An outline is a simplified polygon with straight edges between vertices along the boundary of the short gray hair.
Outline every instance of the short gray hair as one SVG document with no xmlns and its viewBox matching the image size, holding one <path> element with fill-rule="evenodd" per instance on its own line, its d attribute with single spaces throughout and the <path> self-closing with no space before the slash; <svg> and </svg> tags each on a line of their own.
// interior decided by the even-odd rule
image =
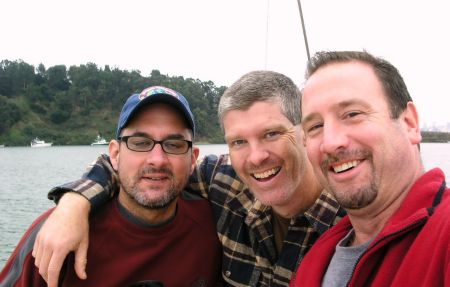
<svg viewBox="0 0 450 287">
<path fill-rule="evenodd" d="M 290 78 L 282 74 L 271 71 L 252 71 L 242 76 L 226 90 L 220 99 L 218 110 L 218 115 L 221 126 L 223 130 L 223 118 L 226 113 L 233 110 L 247 110 L 253 103 L 261 101 L 271 101 L 279 103 L 283 114 L 295 125 L 299 124 L 301 120 L 300 105 L 300 92 L 298 88 Z"/>
</svg>

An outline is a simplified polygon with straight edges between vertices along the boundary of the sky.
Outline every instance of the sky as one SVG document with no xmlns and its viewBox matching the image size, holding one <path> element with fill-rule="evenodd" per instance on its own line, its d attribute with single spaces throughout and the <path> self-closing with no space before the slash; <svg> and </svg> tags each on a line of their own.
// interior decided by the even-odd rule
<svg viewBox="0 0 450 287">
<path fill-rule="evenodd" d="M 289 76 L 300 86 L 303 82 L 307 58 L 297 0 L 58 0 L 1 0 L 0 5 L 0 60 L 22 60 L 37 67 L 41 63 L 48 67 L 63 64 L 67 66 L 94 63 L 101 68 L 107 65 L 125 70 L 139 70 L 143 76 L 148 76 L 152 70 L 157 69 L 163 74 L 214 82 L 218 86 L 229 86 L 242 75 L 252 70 L 273 70 Z M 325 50 L 366 50 L 391 62 L 399 69 L 419 110 L 421 125 L 446 125 L 450 120 L 450 95 L 446 84 L 450 82 L 449 4 L 444 0 L 419 1 L 415 0 L 301 0 L 310 54 Z"/>
</svg>

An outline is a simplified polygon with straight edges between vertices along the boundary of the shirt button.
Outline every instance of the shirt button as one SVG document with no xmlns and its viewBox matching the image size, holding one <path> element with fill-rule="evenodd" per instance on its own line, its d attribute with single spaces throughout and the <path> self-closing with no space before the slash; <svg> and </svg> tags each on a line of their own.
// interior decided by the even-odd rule
<svg viewBox="0 0 450 287">
<path fill-rule="evenodd" d="M 231 275 L 231 273 L 228 269 L 225 273 L 226 278 L 227 277 L 230 277 Z"/>
</svg>

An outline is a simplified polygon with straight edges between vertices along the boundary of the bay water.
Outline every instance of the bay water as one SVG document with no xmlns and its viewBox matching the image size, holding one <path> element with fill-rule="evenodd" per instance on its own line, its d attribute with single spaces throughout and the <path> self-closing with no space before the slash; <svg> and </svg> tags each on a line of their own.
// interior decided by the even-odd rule
<svg viewBox="0 0 450 287">
<path fill-rule="evenodd" d="M 107 146 L 55 146 L 47 148 L 13 147 L 0 148 L 0 269 L 2 269 L 11 253 L 26 230 L 37 216 L 49 208 L 54 206 L 53 202 L 47 199 L 47 192 L 54 186 L 70 181 L 78 179 L 88 165 L 96 159 L 99 154 L 108 152 Z M 450 144 L 442 143 L 423 143 L 421 147 L 422 157 L 426 170 L 437 166 L 444 170 L 448 181 L 450 177 Z M 200 156 L 208 154 L 219 154 L 226 153 L 228 149 L 224 143 L 216 145 L 200 145 Z"/>
</svg>

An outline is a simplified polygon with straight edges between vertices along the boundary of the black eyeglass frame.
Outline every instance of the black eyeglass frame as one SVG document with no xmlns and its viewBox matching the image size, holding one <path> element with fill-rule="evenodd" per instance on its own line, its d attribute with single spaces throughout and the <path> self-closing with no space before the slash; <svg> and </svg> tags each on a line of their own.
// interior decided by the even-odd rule
<svg viewBox="0 0 450 287">
<path fill-rule="evenodd" d="M 145 136 L 131 135 L 129 136 L 119 136 L 117 139 L 118 141 L 125 142 L 126 145 L 128 149 L 137 152 L 148 152 L 153 150 L 157 143 L 158 144 L 159 144 L 165 153 L 169 154 L 178 155 L 186 154 L 192 147 L 193 143 L 190 141 L 182 139 L 171 139 L 171 138 L 158 141 L 151 138 Z M 137 138 L 135 137 L 144 138 L 149 140 L 154 143 L 153 144 L 148 150 L 136 150 L 132 148 L 130 148 L 128 144 L 128 140 L 131 138 Z M 178 141 L 185 142 L 187 143 L 187 147 L 185 151 L 184 152 L 176 153 L 171 152 L 166 150 L 165 145 L 164 147 L 164 142 L 168 142 L 166 141 Z"/>
</svg>

